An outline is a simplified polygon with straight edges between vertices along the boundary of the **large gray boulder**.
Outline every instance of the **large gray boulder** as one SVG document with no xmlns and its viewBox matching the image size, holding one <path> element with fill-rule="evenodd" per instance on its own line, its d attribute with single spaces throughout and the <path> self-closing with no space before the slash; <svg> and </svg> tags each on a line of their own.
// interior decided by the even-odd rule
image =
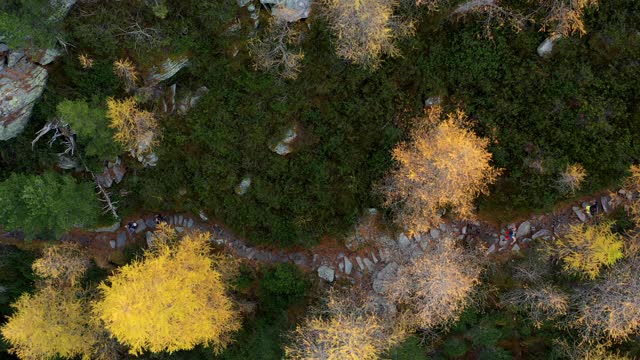
<svg viewBox="0 0 640 360">
<path fill-rule="evenodd" d="M 53 11 L 48 20 L 53 22 L 61 20 L 65 17 L 71 8 L 78 0 L 49 0 Z"/>
<path fill-rule="evenodd" d="M 42 93 L 46 84 L 47 76 L 47 71 L 43 68 L 28 61 L 23 53 L 15 52 L 8 55 L 7 60 L 7 66 L 0 70 L 0 140 L 7 140 L 13 138 L 23 131 L 30 118 L 35 103 Z M 5 57 L 0 55 L 0 63 L 5 63 Z"/>
<path fill-rule="evenodd" d="M 152 86 L 157 84 L 160 82 L 168 79 L 175 75 L 175 74 L 190 63 L 187 57 L 178 57 L 174 59 L 170 58 L 165 60 L 160 64 L 153 67 L 149 75 L 146 80 L 148 86 Z"/>
<path fill-rule="evenodd" d="M 294 22 L 308 17 L 311 10 L 311 0 L 260 0 L 262 4 L 270 10 L 272 15 L 281 21 Z"/>
<path fill-rule="evenodd" d="M 552 53 L 555 42 L 559 40 L 561 36 L 556 34 L 551 36 L 547 38 L 538 46 L 537 51 L 538 55 L 541 57 L 547 57 L 551 55 Z"/>
</svg>

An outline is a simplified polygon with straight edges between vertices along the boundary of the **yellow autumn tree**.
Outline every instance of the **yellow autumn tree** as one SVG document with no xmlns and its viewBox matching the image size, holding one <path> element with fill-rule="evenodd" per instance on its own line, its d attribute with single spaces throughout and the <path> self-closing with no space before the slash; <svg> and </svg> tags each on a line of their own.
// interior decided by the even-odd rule
<svg viewBox="0 0 640 360">
<path fill-rule="evenodd" d="M 45 249 L 41 258 L 35 260 L 32 266 L 35 273 L 39 276 L 49 281 L 63 284 L 67 283 L 73 286 L 83 276 L 90 264 L 88 258 L 84 255 L 82 250 L 78 244 L 74 243 L 63 243 L 58 245 L 52 246 Z"/>
<path fill-rule="evenodd" d="M 107 99 L 107 115 L 110 120 L 109 127 L 115 129 L 114 139 L 130 152 L 132 156 L 138 158 L 150 154 L 157 143 L 157 131 L 158 125 L 153 113 L 138 108 L 135 98 L 130 97 L 122 100 L 117 100 L 112 98 Z"/>
<path fill-rule="evenodd" d="M 128 91 L 135 88 L 136 82 L 139 78 L 139 76 L 134 64 L 128 59 L 118 59 L 113 64 L 113 69 L 115 74 L 125 82 L 125 86 Z"/>
<path fill-rule="evenodd" d="M 587 175 L 586 171 L 582 165 L 578 164 L 573 164 L 567 166 L 565 170 L 560 174 L 560 178 L 556 182 L 557 186 L 560 192 L 564 194 L 574 194 L 582 185 Z"/>
<path fill-rule="evenodd" d="M 330 27 L 336 38 L 336 52 L 338 56 L 359 65 L 369 68 L 378 68 L 382 56 L 394 57 L 400 55 L 399 51 L 395 45 L 395 41 L 399 38 L 413 33 L 413 25 L 407 22 L 400 21 L 393 13 L 399 3 L 395 0 L 324 0 L 330 22 Z"/>
<path fill-rule="evenodd" d="M 591 279 L 595 279 L 599 274 L 602 268 L 613 264 L 623 257 L 623 242 L 622 238 L 611 230 L 612 222 L 608 221 L 604 221 L 594 225 L 581 224 L 570 226 L 568 233 L 556 240 L 550 249 L 553 253 L 558 255 L 563 262 L 565 270 L 571 273 Z"/>
<path fill-rule="evenodd" d="M 320 359 L 329 360 L 340 360 L 347 359 L 370 360 L 379 359 L 385 350 L 393 346 L 403 339 L 404 333 L 402 329 L 390 326 L 390 322 L 378 313 L 371 307 L 372 301 L 367 296 L 359 294 L 339 294 L 331 291 L 327 300 L 326 308 L 308 319 L 294 331 L 292 343 L 284 348 L 287 358 L 295 360 Z"/>
<path fill-rule="evenodd" d="M 440 326 L 445 326 L 456 320 L 469 303 L 472 293 L 480 281 L 481 268 L 478 260 L 475 256 L 456 245 L 454 239 L 446 238 L 441 241 L 431 244 L 424 254 L 411 260 L 409 264 L 401 266 L 397 271 L 397 275 L 385 282 L 385 295 L 389 300 L 406 308 L 410 314 L 410 318 L 418 328 L 429 329 Z"/>
<path fill-rule="evenodd" d="M 429 110 L 426 118 L 418 119 L 409 142 L 398 145 L 393 151 L 393 155 L 398 164 L 397 168 L 388 175 L 380 189 L 385 197 L 385 205 L 394 208 L 397 222 L 415 232 L 425 232 L 439 223 L 438 210 L 448 207 L 459 217 L 467 219 L 473 218 L 473 202 L 478 195 L 488 193 L 488 185 L 494 182 L 502 171 L 491 166 L 491 154 L 487 151 L 489 140 L 476 136 L 468 127 L 466 114 L 459 110 L 443 117 L 441 108 L 434 107 Z"/>
<path fill-rule="evenodd" d="M 546 16 L 541 23 L 541 31 L 545 31 L 550 30 L 553 35 L 557 35 L 568 36 L 577 33 L 580 35 L 586 34 L 586 29 L 583 20 L 584 9 L 590 6 L 598 6 L 598 0 L 540 0 L 540 4 L 546 9 Z"/>
<path fill-rule="evenodd" d="M 598 344 L 610 342 L 617 343 L 627 341 L 640 333 L 640 257 L 633 256 L 616 265 L 605 273 L 601 279 L 579 290 L 576 307 L 577 311 L 571 324 L 582 337 L 583 342 L 587 343 Z"/>
<path fill-rule="evenodd" d="M 46 287 L 33 294 L 23 294 L 12 306 L 15 312 L 1 330 L 2 334 L 11 346 L 10 351 L 22 359 L 49 359 L 56 356 L 69 357 L 82 356 L 83 359 L 90 359 L 96 342 L 95 333 L 90 323 L 88 308 L 85 299 L 72 288 L 58 289 L 51 287 Z"/>
<path fill-rule="evenodd" d="M 94 314 L 121 343 L 129 347 L 132 354 L 139 354 L 145 350 L 153 352 L 187 350 L 199 344 L 210 344 L 216 351 L 222 349 L 230 342 L 230 334 L 240 328 L 240 320 L 228 295 L 220 273 L 213 269 L 214 262 L 209 256 L 208 233 L 186 234 L 182 239 L 160 241 L 156 241 L 152 250 L 147 251 L 142 258 L 122 267 L 104 283 L 99 286 L 103 297 L 94 306 Z"/>
</svg>

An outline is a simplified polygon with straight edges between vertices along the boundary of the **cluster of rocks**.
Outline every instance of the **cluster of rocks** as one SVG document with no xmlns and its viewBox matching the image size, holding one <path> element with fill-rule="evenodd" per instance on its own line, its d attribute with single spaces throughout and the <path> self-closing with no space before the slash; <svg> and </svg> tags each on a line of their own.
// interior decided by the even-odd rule
<svg viewBox="0 0 640 360">
<path fill-rule="evenodd" d="M 274 146 L 271 147 L 271 150 L 279 155 L 284 156 L 292 152 L 293 152 L 293 143 L 298 139 L 298 134 L 295 125 L 287 130 L 283 138 L 277 142 Z"/>
<path fill-rule="evenodd" d="M 237 0 L 238 6 L 242 8 L 245 7 L 249 13 L 249 17 L 254 21 L 254 28 L 258 28 L 260 23 L 259 20 L 261 5 L 278 21 L 295 22 L 309 17 L 311 10 L 311 0 L 260 0 L 257 4 L 252 0 Z M 236 23 L 228 31 L 232 32 L 239 29 L 240 24 Z"/>
<path fill-rule="evenodd" d="M 114 162 L 109 161 L 106 166 L 100 174 L 96 175 L 96 180 L 102 187 L 106 188 L 110 188 L 114 183 L 117 184 L 121 182 L 126 172 L 126 169 L 118 156 L 116 159 Z"/>
</svg>

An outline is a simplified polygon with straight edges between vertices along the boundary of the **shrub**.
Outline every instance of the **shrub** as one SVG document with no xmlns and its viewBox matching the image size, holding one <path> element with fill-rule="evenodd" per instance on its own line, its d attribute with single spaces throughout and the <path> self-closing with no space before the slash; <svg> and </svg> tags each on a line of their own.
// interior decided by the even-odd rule
<svg viewBox="0 0 640 360">
<path fill-rule="evenodd" d="M 57 238 L 73 227 L 89 227 L 95 225 L 100 212 L 100 208 L 91 183 L 77 183 L 71 176 L 63 176 L 52 172 L 48 172 L 41 176 L 25 175 L 18 175 L 14 174 L 0 184 L 0 221 L 5 229 L 23 231 L 28 239 L 33 239 L 37 236 L 51 236 Z"/>
<path fill-rule="evenodd" d="M 289 263 L 278 264 L 267 269 L 260 281 L 260 290 L 259 295 L 262 305 L 267 312 L 273 313 L 287 309 L 291 305 L 300 303 L 304 298 L 309 288 L 309 283 L 305 280 L 304 275 L 296 265 Z"/>
</svg>

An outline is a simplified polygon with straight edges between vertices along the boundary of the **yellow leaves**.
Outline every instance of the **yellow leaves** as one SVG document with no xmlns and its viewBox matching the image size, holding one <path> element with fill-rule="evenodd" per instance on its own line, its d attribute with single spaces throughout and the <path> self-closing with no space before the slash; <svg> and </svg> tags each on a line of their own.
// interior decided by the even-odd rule
<svg viewBox="0 0 640 360">
<path fill-rule="evenodd" d="M 546 17 L 543 21 L 541 31 L 551 28 L 552 34 L 567 36 L 577 33 L 581 35 L 586 34 L 586 30 L 584 26 L 583 17 L 584 9 L 588 6 L 596 6 L 599 0 L 540 0 L 541 4 L 549 9 Z"/>
<path fill-rule="evenodd" d="M 114 139 L 131 152 L 134 157 L 139 157 L 149 154 L 153 151 L 153 147 L 157 145 L 156 134 L 158 126 L 157 122 L 153 114 L 147 111 L 138 109 L 135 98 L 130 97 L 123 100 L 118 100 L 111 98 L 107 99 L 107 115 L 110 120 L 110 127 L 115 129 Z"/>
<path fill-rule="evenodd" d="M 474 288 L 478 284 L 481 269 L 476 258 L 455 245 L 454 240 L 446 238 L 426 250 L 425 254 L 415 259 L 409 264 L 400 268 L 396 278 L 391 279 L 385 283 L 387 298 L 391 301 L 407 306 L 411 319 L 416 327 L 426 329 L 446 325 L 457 319 L 468 303 L 469 298 Z"/>
<path fill-rule="evenodd" d="M 134 64 L 128 59 L 120 59 L 115 61 L 113 65 L 114 73 L 125 82 L 125 85 L 128 90 L 135 88 L 135 82 L 138 80 L 139 76 Z"/>
<path fill-rule="evenodd" d="M 298 360 L 319 359 L 326 360 L 372 360 L 380 358 L 383 352 L 400 341 L 404 335 L 402 331 L 389 327 L 389 323 L 369 309 L 372 301 L 368 297 L 360 298 L 361 294 L 342 294 L 330 293 L 324 316 L 314 316 L 310 318 L 302 325 L 297 327 L 294 333 L 294 343 L 290 346 L 284 347 L 287 358 Z"/>
<path fill-rule="evenodd" d="M 229 334 L 239 329 L 240 322 L 230 300 L 227 296 L 221 274 L 212 268 L 214 264 L 208 255 L 209 251 L 208 242 L 209 234 L 188 234 L 181 240 L 174 243 L 169 242 L 158 242 L 153 251 L 148 251 L 143 259 L 124 266 L 114 275 L 109 278 L 110 285 L 101 284 L 100 289 L 105 297 L 94 306 L 94 314 L 102 320 L 107 328 L 120 342 L 129 346 L 131 354 L 139 354 L 145 349 L 153 352 L 185 350 L 190 349 L 199 344 L 210 343 L 218 350 L 224 348 L 229 341 Z"/>
<path fill-rule="evenodd" d="M 612 222 L 605 221 L 595 225 L 587 225 L 583 224 L 570 226 L 570 230 L 566 235 L 555 242 L 555 249 L 559 254 L 563 261 L 565 270 L 590 279 L 595 279 L 599 274 L 603 267 L 612 265 L 623 256 L 622 250 L 623 246 L 623 242 L 618 234 L 614 234 L 611 230 Z"/>
<path fill-rule="evenodd" d="M 27 294 L 22 295 L 12 306 L 16 311 L 2 328 L 2 334 L 12 346 L 10 351 L 24 359 L 48 359 L 56 355 L 64 357 L 72 357 L 80 355 L 88 359 L 95 341 L 90 326 L 84 301 L 78 296 L 73 288 L 59 290 L 52 287 L 47 287 L 40 290 L 33 295 Z"/>
<path fill-rule="evenodd" d="M 392 57 L 399 55 L 399 51 L 394 43 L 397 38 L 413 33 L 413 24 L 401 22 L 392 14 L 398 2 L 391 0 L 379 0 L 375 1 L 363 0 L 326 0 L 331 23 L 331 28 L 337 38 L 336 45 L 336 51 L 337 55 L 362 66 L 374 69 L 380 66 L 381 57 L 385 55 Z"/>
<path fill-rule="evenodd" d="M 565 194 L 574 194 L 578 190 L 579 190 L 587 175 L 586 171 L 581 164 L 571 164 L 573 165 L 568 165 L 564 172 L 562 172 L 559 180 L 557 180 L 557 184 L 560 191 Z"/>
<path fill-rule="evenodd" d="M 93 64 L 94 60 L 87 55 L 85 54 L 79 54 L 78 57 L 78 61 L 79 61 L 82 68 L 85 69 L 89 69 L 93 67 Z"/>
<path fill-rule="evenodd" d="M 49 247 L 45 249 L 42 257 L 34 261 L 32 267 L 34 271 L 38 276 L 63 284 L 69 283 L 72 287 L 84 274 L 89 265 L 88 259 L 84 255 L 78 244 L 72 243 L 64 243 L 59 245 Z"/>
<path fill-rule="evenodd" d="M 404 204 L 396 213 L 398 222 L 416 232 L 425 232 L 438 223 L 439 219 L 437 212 L 440 208 L 449 207 L 459 216 L 465 218 L 472 218 L 473 202 L 478 195 L 488 193 L 488 185 L 494 182 L 502 171 L 491 166 L 491 155 L 487 150 L 489 143 L 487 139 L 480 138 L 467 129 L 468 121 L 465 113 L 459 110 L 442 118 L 442 111 L 438 106 L 429 111 L 425 119 L 419 119 L 411 135 L 411 142 L 398 145 L 393 152 L 394 158 L 398 164 L 398 168 L 390 173 L 381 189 L 385 195 L 387 206 L 397 203 Z"/>
</svg>

